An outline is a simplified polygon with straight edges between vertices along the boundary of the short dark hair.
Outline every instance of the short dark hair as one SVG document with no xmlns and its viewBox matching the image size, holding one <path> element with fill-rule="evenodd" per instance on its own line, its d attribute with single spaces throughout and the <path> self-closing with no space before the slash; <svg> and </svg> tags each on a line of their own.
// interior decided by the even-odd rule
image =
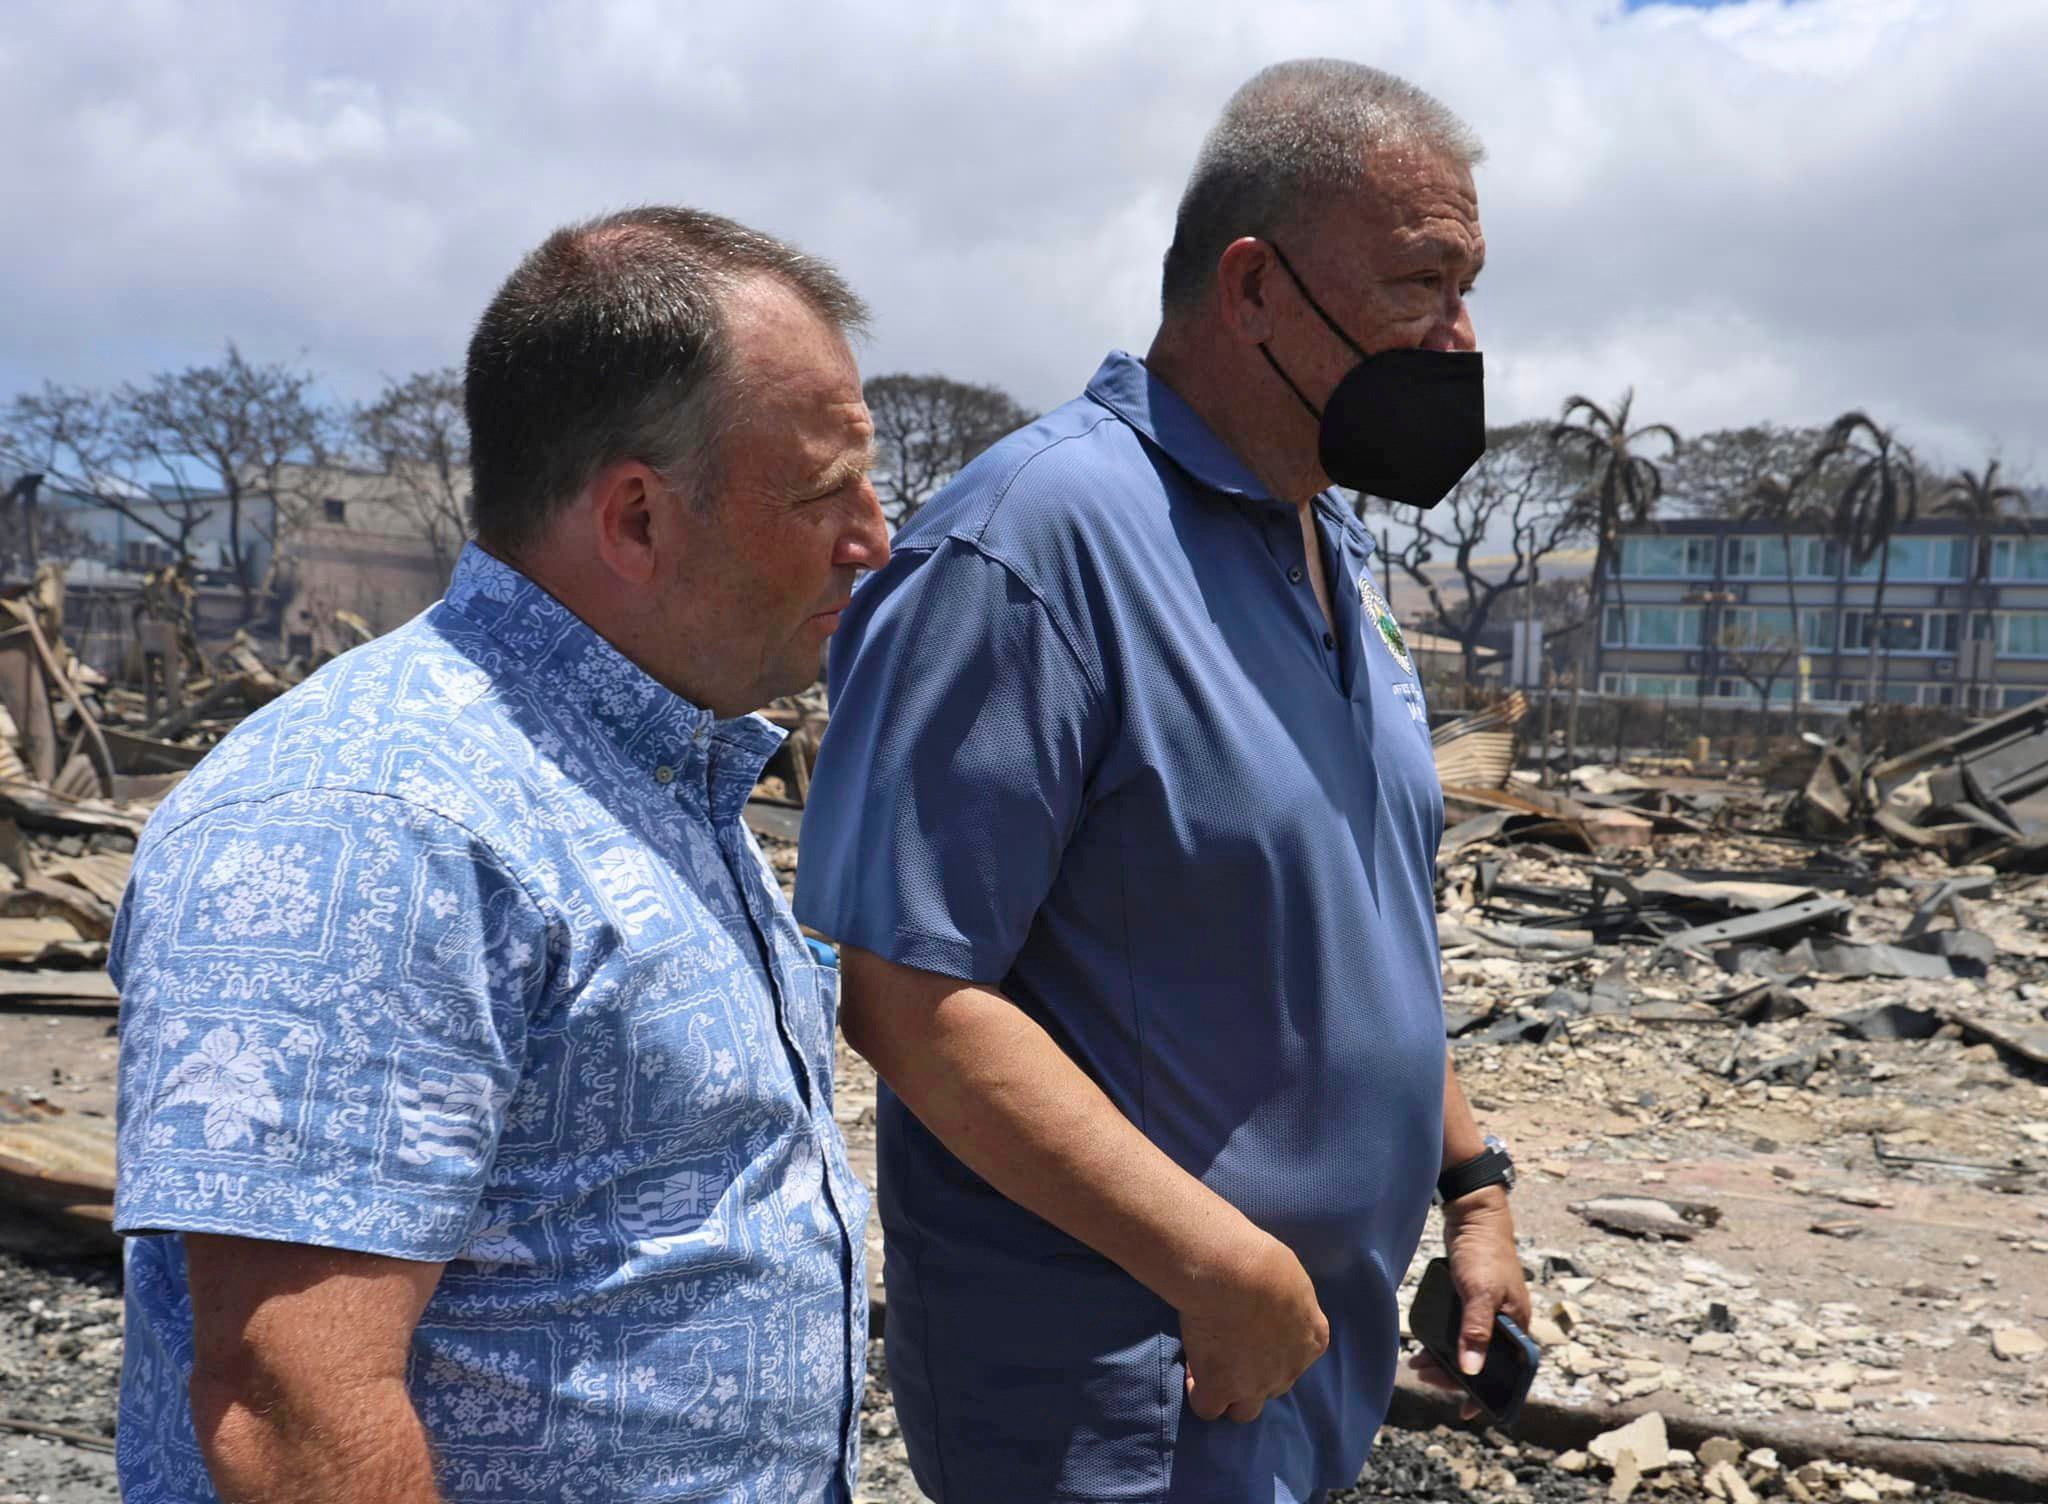
<svg viewBox="0 0 2048 1504">
<path fill-rule="evenodd" d="M 1222 252 L 1241 236 L 1274 238 L 1298 227 L 1332 196 L 1365 182 L 1368 153 L 1384 146 L 1418 145 L 1447 153 L 1470 167 L 1483 158 L 1481 142 L 1454 113 L 1420 88 L 1381 70 L 1342 60 L 1305 59 L 1271 65 L 1236 91 L 1204 142 L 1179 205 L 1173 241 L 1164 261 L 1161 308 L 1167 317 L 1191 311 L 1211 285 Z"/>
<path fill-rule="evenodd" d="M 723 306 L 732 290 L 757 277 L 775 278 L 844 334 L 865 327 L 867 308 L 830 265 L 770 236 L 717 215 L 685 208 L 655 206 L 630 209 L 559 229 L 523 260 L 498 291 L 478 322 L 468 350 L 464 398 L 471 439 L 472 520 L 481 541 L 511 553 L 531 544 L 601 467 L 637 457 L 665 477 L 689 476 L 700 492 L 715 488 L 717 443 L 730 418 L 732 361 Z"/>
</svg>

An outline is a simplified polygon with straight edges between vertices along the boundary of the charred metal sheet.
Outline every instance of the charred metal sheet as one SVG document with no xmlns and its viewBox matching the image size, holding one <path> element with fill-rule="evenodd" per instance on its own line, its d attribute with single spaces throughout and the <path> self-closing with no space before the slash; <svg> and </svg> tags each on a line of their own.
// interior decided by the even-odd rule
<svg viewBox="0 0 2048 1504">
<path fill-rule="evenodd" d="M 1851 1038 L 1866 1041 L 1924 1040 L 1932 1037 L 1942 1027 L 1943 1021 L 1937 1012 L 1898 1003 L 1888 1003 L 1834 1016 L 1830 1021 L 1841 1032 Z"/>
<path fill-rule="evenodd" d="M 1704 950 L 1723 945 L 1795 933 L 1817 928 L 1840 931 L 1852 908 L 1845 899 L 1821 895 L 1805 901 L 1689 929 L 1666 937 L 1661 944 L 1665 950 Z"/>
</svg>

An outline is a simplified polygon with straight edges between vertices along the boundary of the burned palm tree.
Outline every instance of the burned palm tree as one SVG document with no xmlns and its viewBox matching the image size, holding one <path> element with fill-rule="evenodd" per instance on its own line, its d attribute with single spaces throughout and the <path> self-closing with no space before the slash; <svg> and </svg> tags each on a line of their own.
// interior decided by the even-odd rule
<svg viewBox="0 0 2048 1504">
<path fill-rule="evenodd" d="M 1617 567 L 1621 536 L 1625 528 L 1650 524 L 1663 491 L 1663 475 L 1658 463 L 1640 451 L 1649 440 L 1668 440 L 1667 458 L 1679 452 L 1679 434 L 1666 423 L 1629 428 L 1633 399 L 1631 388 L 1611 411 L 1581 394 L 1567 399 L 1559 422 L 1550 429 L 1550 442 L 1585 464 L 1585 484 L 1569 505 L 1578 531 L 1595 539 L 1595 601 L 1601 601 L 1611 569 L 1624 624 L 1624 643 L 1628 640 L 1625 590 Z M 1595 621 L 1592 680 L 1598 685 L 1605 623 Z"/>
<path fill-rule="evenodd" d="M 1780 539 L 1791 624 L 1793 684 L 1792 722 L 1795 733 L 1802 723 L 1804 684 L 1799 662 L 1805 652 L 1793 544 L 1795 532 L 1827 524 L 1827 515 L 1810 494 L 1813 469 L 1806 466 L 1788 480 L 1770 475 L 1759 482 L 1738 515 L 1738 521 L 1759 523 L 1775 528 Z"/>
<path fill-rule="evenodd" d="M 1979 473 L 1964 469 L 1948 483 L 1932 509 L 1935 514 L 1956 517 L 1966 522 L 1971 532 L 1970 576 L 1965 595 L 1964 641 L 1968 640 L 1981 592 L 1989 630 L 1992 529 L 2000 523 L 2015 523 L 2021 535 L 2031 534 L 2028 496 L 2018 488 L 1998 481 L 2000 462 L 1994 459 Z M 1981 688 L 1973 654 L 1967 704 L 1976 705 Z"/>
<path fill-rule="evenodd" d="M 1854 568 L 1879 559 L 1878 582 L 1863 637 L 1868 658 L 1865 703 L 1876 702 L 1882 651 L 1884 606 L 1889 580 L 1890 544 L 1894 536 L 1919 518 L 1918 477 L 1911 450 L 1862 411 L 1852 411 L 1839 416 L 1829 428 L 1807 469 L 1812 474 L 1834 465 L 1846 466 L 1846 477 L 1830 511 L 1830 532 Z"/>
</svg>

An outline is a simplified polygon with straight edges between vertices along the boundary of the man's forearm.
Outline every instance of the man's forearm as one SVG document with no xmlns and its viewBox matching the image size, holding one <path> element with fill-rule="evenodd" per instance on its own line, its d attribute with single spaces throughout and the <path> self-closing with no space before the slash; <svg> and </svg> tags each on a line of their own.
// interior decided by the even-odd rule
<svg viewBox="0 0 2048 1504">
<path fill-rule="evenodd" d="M 846 1035 L 933 1134 L 995 1189 L 1110 1259 L 1170 1304 L 1179 1307 L 1224 1264 L 1254 1252 L 1269 1237 L 1146 1138 L 1034 1020 L 993 990 L 929 977 L 849 949 L 846 961 Z"/>
<path fill-rule="evenodd" d="M 1459 1082 L 1447 1050 L 1445 1067 L 1443 1145 L 1440 1168 L 1446 1169 L 1473 1159 L 1485 1150 L 1484 1136 Z"/>
<path fill-rule="evenodd" d="M 430 1440 L 402 1380 L 392 1379 L 315 1395 L 297 1395 L 257 1383 L 212 1383 L 196 1375 L 191 1393 L 196 1431 L 206 1463 L 223 1504 L 353 1504 L 373 1499 L 382 1504 L 440 1504 Z"/>
</svg>

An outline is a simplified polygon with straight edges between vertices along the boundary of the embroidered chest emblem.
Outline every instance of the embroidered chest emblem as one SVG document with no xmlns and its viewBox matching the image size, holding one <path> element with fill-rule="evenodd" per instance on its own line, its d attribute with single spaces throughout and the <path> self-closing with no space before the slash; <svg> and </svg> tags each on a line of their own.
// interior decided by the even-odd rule
<svg viewBox="0 0 2048 1504">
<path fill-rule="evenodd" d="M 1415 668 L 1402 631 L 1388 603 L 1374 582 L 1369 571 L 1359 576 L 1358 587 L 1363 613 L 1377 632 L 1395 662 L 1412 678 L 1415 674 Z"/>
</svg>

